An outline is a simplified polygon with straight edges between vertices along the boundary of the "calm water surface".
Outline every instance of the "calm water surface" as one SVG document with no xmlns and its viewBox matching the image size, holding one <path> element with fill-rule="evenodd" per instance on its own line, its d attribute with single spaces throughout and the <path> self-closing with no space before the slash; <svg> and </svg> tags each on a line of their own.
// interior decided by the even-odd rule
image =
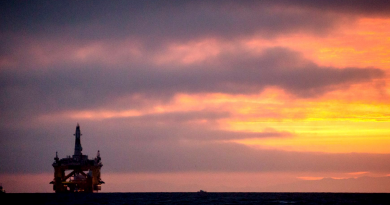
<svg viewBox="0 0 390 205">
<path fill-rule="evenodd" d="M 320 204 L 368 204 L 377 205 L 381 204 L 386 205 L 390 204 L 390 194 L 373 194 L 351 193 L 204 193 L 116 193 L 72 194 L 58 194 L 50 193 L 40 194 L 7 194 L 0 196 L 2 204 L 61 204 L 65 205 L 72 204 L 86 204 L 97 205 L 116 204 L 120 205 L 141 204 L 276 204 Z"/>
</svg>

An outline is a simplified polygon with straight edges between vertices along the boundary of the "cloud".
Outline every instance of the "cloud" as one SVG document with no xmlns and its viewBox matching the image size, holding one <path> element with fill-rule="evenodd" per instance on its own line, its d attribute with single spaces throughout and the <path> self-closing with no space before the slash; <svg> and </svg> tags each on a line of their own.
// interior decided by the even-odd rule
<svg viewBox="0 0 390 205">
<path fill-rule="evenodd" d="M 384 76 L 384 72 L 374 68 L 344 68 L 322 67 L 306 60 L 298 53 L 281 47 L 265 49 L 261 55 L 244 49 L 224 50 L 218 51 L 214 56 L 187 65 L 174 62 L 159 65 L 155 58 L 160 54 L 167 52 L 169 46 L 206 39 L 215 39 L 222 42 L 229 42 L 253 36 L 264 38 L 274 38 L 280 35 L 308 32 L 317 35 L 327 35 L 340 20 L 343 13 L 318 12 L 318 8 L 333 8 L 332 4 L 297 0 L 295 5 L 287 1 L 247 1 L 243 2 L 229 1 L 210 2 L 206 1 L 164 2 L 149 2 L 123 1 L 114 3 L 82 1 L 82 3 L 74 1 L 55 3 L 47 2 L 39 4 L 15 1 L 1 3 L 1 30 L 0 41 L 3 46 L 0 51 L 0 92 L 1 101 L 0 110 L 6 120 L 11 121 L 54 112 L 102 108 L 106 108 L 121 99 L 139 95 L 144 99 L 130 100 L 127 104 L 127 109 L 141 106 L 147 101 L 157 103 L 167 102 L 178 93 L 206 93 L 247 94 L 260 93 L 264 88 L 276 86 L 298 97 L 314 97 L 335 89 L 355 83 L 367 82 Z M 350 2 L 338 4 L 351 6 L 358 9 L 364 7 L 363 2 L 355 4 Z M 387 9 L 386 5 L 374 6 L 367 5 L 368 8 Z"/>
<path fill-rule="evenodd" d="M 42 37 L 52 37 L 66 33 L 72 35 L 74 39 L 84 40 L 88 39 L 119 38 L 126 36 L 137 36 L 141 38 L 152 40 L 156 43 L 155 39 L 190 39 L 209 36 L 227 37 L 260 34 L 270 37 L 298 31 L 308 31 L 321 36 L 339 23 L 341 18 L 346 15 L 380 16 L 388 16 L 390 8 L 388 1 L 367 2 L 363 0 L 355 1 L 328 1 L 324 2 L 301 0 L 295 1 L 216 1 L 185 1 L 181 2 L 171 1 L 158 2 L 152 1 L 118 1 L 114 2 L 96 1 L 88 1 L 46 2 L 38 4 L 31 2 L 15 1 L 2 3 L 0 12 L 3 16 L 1 26 L 2 31 L 10 32 L 35 34 Z"/>
<path fill-rule="evenodd" d="M 278 35 L 300 31 L 305 31 L 320 35 L 328 32 L 340 19 L 339 15 L 328 14 L 324 13 L 318 14 L 318 10 L 302 9 L 289 9 L 289 4 L 269 2 L 252 2 L 220 1 L 216 2 L 200 1 L 186 1 L 182 2 L 168 1 L 161 2 L 149 1 L 123 1 L 119 2 L 87 1 L 80 2 L 72 1 L 58 3 L 47 2 L 39 4 L 28 2 L 3 2 L 1 13 L 4 15 L 0 29 L 6 33 L 22 35 L 26 33 L 40 38 L 51 38 L 65 35 L 74 40 L 122 39 L 131 36 L 148 41 L 152 44 L 168 41 L 184 40 L 207 37 L 229 38 L 259 34 L 272 38 Z"/>
<path fill-rule="evenodd" d="M 212 172 L 225 171 L 238 172 L 242 171 L 253 172 L 279 172 L 283 171 L 292 172 L 343 172 L 363 170 L 369 169 L 374 172 L 388 172 L 390 168 L 384 162 L 388 160 L 389 155 L 371 154 L 330 154 L 305 152 L 305 153 L 268 150 L 260 150 L 248 148 L 248 147 L 230 143 L 209 143 L 205 144 L 199 143 L 190 143 L 192 144 L 178 143 L 171 144 L 165 143 L 160 143 L 156 144 L 150 143 L 144 146 L 132 146 L 130 142 L 128 149 L 133 151 L 127 155 L 118 156 L 121 160 L 128 162 L 128 164 L 122 164 L 118 167 L 112 162 L 107 162 L 111 165 L 109 169 L 125 170 L 129 172 L 175 172 L 198 171 L 207 171 Z M 107 153 L 107 157 L 111 158 L 110 153 Z M 125 153 L 124 149 L 120 153 Z M 144 159 L 149 157 L 149 160 Z M 144 150 L 141 152 L 137 151 Z"/>
<path fill-rule="evenodd" d="M 124 156 L 131 153 L 122 152 L 122 148 L 128 151 L 129 145 L 136 146 L 134 151 L 140 148 L 147 150 L 159 144 L 166 145 L 167 150 L 162 147 L 161 154 L 167 151 L 170 153 L 171 146 L 184 142 L 189 144 L 221 142 L 237 139 L 258 138 L 275 138 L 292 137 L 291 133 L 268 129 L 261 132 L 251 132 L 239 131 L 219 130 L 215 121 L 221 119 L 228 117 L 229 113 L 219 112 L 201 112 L 180 112 L 174 113 L 152 114 L 133 117 L 119 118 L 113 118 L 102 120 L 81 119 L 81 124 L 83 136 L 82 143 L 84 149 L 83 153 L 93 157 L 99 149 L 103 152 L 112 153 L 115 160 L 107 160 L 118 164 L 116 154 Z M 20 173 L 38 173 L 51 171 L 51 163 L 55 152 L 58 151 L 61 157 L 73 154 L 74 140 L 75 119 L 59 117 L 55 117 L 39 121 L 35 120 L 27 125 L 23 125 L 19 123 L 9 126 L 2 126 L 0 130 L 0 141 L 3 151 L 2 157 L 5 165 L 0 168 L 0 173 L 6 172 L 7 173 L 15 172 Z M 136 155 L 142 155 L 146 154 L 142 151 Z M 34 158 L 28 157 L 32 155 L 39 157 Z M 122 166 L 121 163 L 116 165 Z M 119 167 L 112 169 L 115 170 Z"/>
<path fill-rule="evenodd" d="M 260 139 L 270 137 L 281 138 L 294 136 L 289 133 L 267 130 L 258 133 L 244 132 L 232 132 L 213 129 L 205 124 L 200 125 L 171 123 L 162 124 L 158 121 L 148 121 L 110 120 L 81 123 L 83 137 L 81 141 L 83 148 L 83 153 L 93 158 L 98 150 L 100 150 L 104 165 L 103 170 L 107 172 L 128 172 L 139 173 L 143 172 L 156 173 L 183 172 L 334 172 L 349 173 L 362 171 L 388 173 L 390 168 L 388 161 L 390 154 L 375 154 L 353 153 L 335 154 L 308 152 L 294 152 L 275 150 L 259 149 L 229 142 L 233 139 L 246 138 L 256 138 Z M 3 163 L 7 165 L 0 168 L 0 173 L 40 173 L 52 171 L 51 163 L 57 150 L 61 158 L 73 154 L 74 142 L 73 135 L 75 124 L 72 120 L 61 120 L 61 123 L 53 122 L 44 123 L 46 127 L 2 129 L 1 135 L 8 137 L 2 139 Z M 32 158 L 28 156 L 40 156 Z"/>
<path fill-rule="evenodd" d="M 375 17 L 388 17 L 390 9 L 390 3 L 385 0 L 378 0 L 370 2 L 363 0 L 353 0 L 339 1 L 335 0 L 325 1 L 296 0 L 291 1 L 287 0 L 277 1 L 277 4 L 283 4 L 301 8 L 306 9 L 314 9 L 320 12 L 333 12 L 350 14 L 362 16 Z"/>
<path fill-rule="evenodd" d="M 331 90 L 357 83 L 368 82 L 374 79 L 384 77 L 384 71 L 374 68 L 345 68 L 341 69 L 329 67 L 321 67 L 305 59 L 299 53 L 283 48 L 278 47 L 266 49 L 259 55 L 236 52 L 224 52 L 210 62 L 204 62 L 192 65 L 157 65 L 148 63 L 142 64 L 136 64 L 130 67 L 126 66 L 120 66 L 113 68 L 91 64 L 82 67 L 78 65 L 60 64 L 54 69 L 32 69 L 21 72 L 17 69 L 0 71 L 1 111 L 11 119 L 33 114 L 41 114 L 71 110 L 90 109 L 108 107 L 117 100 L 127 96 L 137 95 L 156 100 L 155 102 L 166 102 L 179 93 L 186 93 L 190 94 L 199 93 L 252 94 L 261 92 L 266 87 L 275 86 L 283 89 L 298 97 L 315 97 Z M 128 109 L 139 104 L 140 98 L 128 102 Z"/>
<path fill-rule="evenodd" d="M 158 2 L 152 1 L 119 1 L 114 2 L 96 1 L 89 1 L 48 2 L 37 4 L 30 2 L 15 1 L 11 2 L 2 2 L 1 10 L 2 16 L 1 31 L 35 33 L 46 37 L 71 32 L 78 39 L 120 38 L 124 36 L 137 36 L 152 39 L 157 37 L 170 38 L 192 38 L 202 36 L 232 36 L 262 33 L 270 36 L 303 30 L 320 34 L 327 31 L 339 22 L 341 16 L 346 14 L 371 15 L 388 15 L 390 8 L 388 1 L 367 2 L 363 0 L 355 1 L 328 1 L 324 2 L 301 0 L 296 1 L 212 1 L 185 1 L 181 2 L 171 1 Z"/>
<path fill-rule="evenodd" d="M 118 123 L 117 126 L 122 127 L 122 132 L 129 133 L 129 136 L 123 136 L 123 139 L 143 143 L 171 143 L 169 142 L 176 143 L 182 141 L 193 141 L 194 143 L 215 142 L 223 142 L 240 139 L 269 138 L 280 138 L 291 137 L 295 134 L 283 131 L 279 131 L 269 128 L 258 132 L 242 131 L 235 131 L 219 129 L 218 120 L 225 119 L 231 116 L 226 113 L 208 111 L 208 112 L 201 111 L 199 112 L 179 112 L 159 114 L 153 114 L 136 117 L 125 118 L 121 119 L 110 119 L 105 121 L 111 125 Z M 129 127 L 124 129 L 125 126 Z"/>
</svg>

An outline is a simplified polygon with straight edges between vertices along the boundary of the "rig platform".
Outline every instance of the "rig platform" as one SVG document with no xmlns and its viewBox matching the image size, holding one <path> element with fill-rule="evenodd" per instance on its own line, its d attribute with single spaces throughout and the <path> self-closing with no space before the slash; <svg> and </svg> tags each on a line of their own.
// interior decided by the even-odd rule
<svg viewBox="0 0 390 205">
<path fill-rule="evenodd" d="M 104 184 L 100 177 L 100 170 L 103 165 L 100 156 L 99 150 L 95 159 L 88 159 L 88 156 L 82 154 L 82 149 L 80 137 L 81 137 L 80 127 L 77 123 L 76 131 L 74 135 L 75 137 L 75 147 L 73 156 L 67 156 L 66 158 L 58 159 L 58 154 L 56 151 L 56 156 L 52 165 L 54 168 L 54 179 L 49 183 L 53 185 L 53 189 L 56 193 L 71 192 L 88 192 L 92 193 L 101 190 L 101 184 Z"/>
</svg>

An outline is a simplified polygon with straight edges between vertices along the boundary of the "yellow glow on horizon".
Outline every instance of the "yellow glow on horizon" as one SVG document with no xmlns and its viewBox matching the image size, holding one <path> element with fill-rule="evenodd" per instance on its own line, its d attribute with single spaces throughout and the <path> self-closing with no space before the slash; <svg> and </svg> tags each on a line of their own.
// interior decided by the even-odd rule
<svg viewBox="0 0 390 205">
<path fill-rule="evenodd" d="M 234 142 L 240 143 L 251 146 L 258 146 L 262 148 L 269 149 L 274 149 L 290 151 L 311 152 L 343 153 L 349 153 L 353 152 L 360 153 L 390 153 L 388 149 L 390 145 L 390 139 L 387 137 L 347 137 L 343 136 L 335 137 L 317 137 L 299 136 L 294 138 L 272 139 L 244 140 L 237 140 Z"/>
<path fill-rule="evenodd" d="M 298 179 L 307 180 L 321 180 L 325 178 L 323 177 L 297 177 Z"/>
<path fill-rule="evenodd" d="M 319 152 L 342 153 L 356 152 L 367 153 L 390 153 L 389 147 L 390 145 L 390 130 L 387 128 L 390 126 L 390 122 L 364 122 L 342 121 L 325 121 L 301 122 L 297 121 L 295 122 L 262 122 L 254 123 L 249 126 L 245 124 L 245 128 L 252 127 L 257 130 L 263 127 L 271 127 L 280 130 L 289 131 L 293 130 L 293 136 L 285 138 L 246 139 L 240 140 L 235 140 L 234 142 L 240 143 L 251 146 L 259 146 L 263 148 L 287 150 L 292 151 L 304 151 Z"/>
<path fill-rule="evenodd" d="M 361 175 L 369 173 L 370 172 L 351 172 L 353 173 L 349 173 L 347 174 L 354 175 Z"/>
</svg>

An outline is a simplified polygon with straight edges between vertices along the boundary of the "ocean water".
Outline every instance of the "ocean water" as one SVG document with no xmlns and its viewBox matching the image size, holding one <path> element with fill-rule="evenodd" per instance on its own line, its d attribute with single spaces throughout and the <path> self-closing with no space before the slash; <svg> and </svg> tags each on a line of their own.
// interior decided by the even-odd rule
<svg viewBox="0 0 390 205">
<path fill-rule="evenodd" d="M 58 204 L 63 205 L 74 204 L 85 205 L 83 204 L 98 205 L 105 205 L 112 204 L 119 205 L 142 204 L 179 204 L 181 205 L 192 204 L 271 204 L 275 205 L 278 204 L 309 204 L 318 205 L 327 204 L 331 205 L 344 204 L 353 204 L 386 205 L 390 204 L 390 194 L 372 193 L 283 193 L 100 193 L 86 194 L 82 193 L 70 194 L 41 193 L 31 194 L 14 194 L 10 194 L 0 195 L 1 204 Z"/>
</svg>

